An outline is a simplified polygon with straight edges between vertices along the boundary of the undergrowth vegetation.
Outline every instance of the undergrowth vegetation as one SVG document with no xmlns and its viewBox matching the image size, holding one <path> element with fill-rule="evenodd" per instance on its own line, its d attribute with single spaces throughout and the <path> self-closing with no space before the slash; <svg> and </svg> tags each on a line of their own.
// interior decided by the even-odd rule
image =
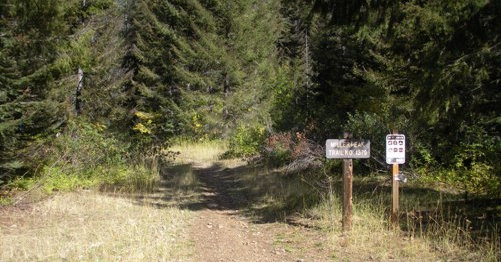
<svg viewBox="0 0 501 262">
<path fill-rule="evenodd" d="M 226 157 L 239 157 L 252 156 L 258 154 L 263 143 L 266 137 L 265 128 L 260 126 L 255 126 L 239 125 L 235 130 L 232 135 L 229 139 L 229 150 L 226 154 Z"/>
<path fill-rule="evenodd" d="M 130 144 L 119 140 L 108 133 L 104 132 L 105 126 L 99 123 L 93 124 L 72 121 L 67 124 L 65 133 L 59 134 L 49 143 L 41 143 L 31 157 L 33 162 L 38 164 L 32 168 L 37 172 L 29 176 L 17 177 L 6 185 L 10 191 L 28 191 L 40 189 L 44 194 L 50 194 L 56 191 L 70 191 L 81 189 L 117 190 L 127 192 L 133 192 L 138 191 L 147 192 L 152 190 L 159 178 L 158 165 L 163 161 L 168 161 L 171 156 L 164 153 L 151 151 L 140 156 L 132 151 Z"/>
</svg>

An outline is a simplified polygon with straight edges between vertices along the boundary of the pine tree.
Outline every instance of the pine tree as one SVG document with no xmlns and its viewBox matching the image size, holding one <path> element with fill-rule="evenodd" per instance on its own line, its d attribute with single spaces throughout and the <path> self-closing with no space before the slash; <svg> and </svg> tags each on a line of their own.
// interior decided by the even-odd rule
<svg viewBox="0 0 501 262">
<path fill-rule="evenodd" d="M 265 99 L 265 92 L 273 76 L 276 40 L 279 34 L 280 22 L 271 12 L 278 14 L 279 1 L 263 2 L 236 1 L 228 4 L 217 1 L 178 1 L 164 2 L 138 1 L 134 6 L 132 29 L 129 34 L 132 42 L 126 64 L 135 73 L 130 83 L 133 107 L 140 111 L 155 112 L 170 116 L 160 121 L 170 121 L 170 126 L 175 126 L 177 131 L 198 136 L 209 135 L 215 137 L 228 132 L 241 120 L 250 119 L 261 122 L 268 118 L 260 106 Z"/>
<path fill-rule="evenodd" d="M 37 145 L 49 140 L 64 124 L 68 117 L 68 102 L 75 93 L 66 93 L 66 81 L 71 75 L 76 73 L 78 67 L 72 68 L 72 61 L 68 54 L 72 52 L 68 35 L 72 33 L 81 17 L 83 11 L 80 1 L 65 1 L 59 0 L 43 1 L 14 0 L 3 2 L 0 8 L 2 18 L 0 30 L 1 39 L 0 64 L 0 131 L 0 163 L 3 174 L 12 175 L 23 169 L 30 168 L 31 164 L 37 165 L 26 160 L 34 155 L 33 151 Z M 77 83 L 71 83 L 73 91 Z"/>
</svg>

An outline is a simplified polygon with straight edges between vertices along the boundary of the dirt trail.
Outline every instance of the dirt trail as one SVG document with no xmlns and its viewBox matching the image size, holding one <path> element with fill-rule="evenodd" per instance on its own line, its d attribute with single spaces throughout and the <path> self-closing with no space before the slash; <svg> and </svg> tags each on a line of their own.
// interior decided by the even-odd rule
<svg viewBox="0 0 501 262">
<path fill-rule="evenodd" d="M 196 201 L 189 201 L 184 203 L 184 207 L 188 207 L 195 214 L 188 231 L 190 240 L 193 244 L 194 250 L 193 261 L 267 261 L 271 262 L 280 261 L 328 261 L 328 251 L 324 249 L 324 243 L 328 241 L 315 230 L 282 222 L 272 222 L 256 221 L 245 215 L 244 210 L 249 201 L 243 191 L 233 190 L 246 185 L 239 185 L 236 181 L 238 174 L 216 164 L 211 165 L 203 164 L 192 164 L 192 170 L 198 182 L 197 190 L 201 193 Z"/>
<path fill-rule="evenodd" d="M 259 224 L 254 224 L 244 217 L 240 215 L 236 208 L 235 199 L 230 196 L 221 179 L 222 172 L 210 169 L 204 169 L 197 167 L 202 170 L 197 173 L 198 177 L 202 182 L 204 186 L 203 198 L 205 206 L 200 209 L 197 213 L 190 232 L 190 237 L 195 244 L 195 261 L 293 261 L 290 255 L 283 251 L 273 245 L 274 238 L 272 225 Z"/>
<path fill-rule="evenodd" d="M 254 225 L 242 218 L 229 211 L 203 210 L 198 213 L 192 226 L 190 235 L 195 244 L 195 261 L 298 261 L 292 259 L 291 255 L 277 247 L 273 246 L 274 236 L 269 226 L 263 225 Z"/>
</svg>

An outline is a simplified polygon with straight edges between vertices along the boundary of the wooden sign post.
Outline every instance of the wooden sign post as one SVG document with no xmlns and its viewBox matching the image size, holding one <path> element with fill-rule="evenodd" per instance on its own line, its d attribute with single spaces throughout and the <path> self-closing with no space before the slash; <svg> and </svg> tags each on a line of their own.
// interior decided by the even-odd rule
<svg viewBox="0 0 501 262">
<path fill-rule="evenodd" d="M 398 178 L 399 170 L 399 165 L 397 164 L 393 164 L 392 173 L 392 181 L 393 179 L 392 188 L 392 211 L 390 220 L 393 225 L 398 225 L 399 223 L 399 214 L 398 216 L 399 210 L 399 182 Z"/>
<path fill-rule="evenodd" d="M 352 202 L 353 176 L 353 161 L 350 157 L 350 159 L 343 159 L 343 204 L 342 227 L 343 231 L 347 231 L 351 230 L 352 224 L 352 209 L 353 211 Z M 352 133 L 344 133 L 344 138 L 346 139 L 351 138 Z"/>
<path fill-rule="evenodd" d="M 352 224 L 352 213 L 353 209 L 352 200 L 353 178 L 353 158 L 370 158 L 370 140 L 354 140 L 351 133 L 344 133 L 344 139 L 328 139 L 326 142 L 326 157 L 332 159 L 343 159 L 343 205 L 342 226 L 343 232 L 351 230 Z"/>
<path fill-rule="evenodd" d="M 386 136 L 386 161 L 388 164 L 392 164 L 392 212 L 390 218 L 391 224 L 395 226 L 399 224 L 399 183 L 400 179 L 399 168 L 399 164 L 405 163 L 405 136 L 394 131 L 392 134 Z"/>
<path fill-rule="evenodd" d="M 343 204 L 342 227 L 343 231 L 347 231 L 351 230 L 352 224 L 352 209 L 353 211 L 352 202 L 353 176 L 353 159 L 344 159 L 343 162 Z"/>
</svg>

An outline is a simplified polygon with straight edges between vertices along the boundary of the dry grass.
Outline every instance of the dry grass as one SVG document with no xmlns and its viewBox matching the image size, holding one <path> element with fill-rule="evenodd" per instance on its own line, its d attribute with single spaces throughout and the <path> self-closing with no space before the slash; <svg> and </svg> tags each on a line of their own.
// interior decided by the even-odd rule
<svg viewBox="0 0 501 262">
<path fill-rule="evenodd" d="M 176 156 L 174 163 L 177 164 L 193 164 L 200 168 L 201 167 L 207 167 L 216 164 L 220 165 L 226 168 L 232 168 L 244 165 L 246 161 L 237 158 L 231 159 L 220 159 L 228 150 L 228 146 L 227 142 L 218 140 L 207 141 L 194 143 L 194 142 L 181 140 L 174 143 L 168 150 L 175 152 L 179 152 L 180 154 Z"/>
<path fill-rule="evenodd" d="M 167 261 L 190 261 L 192 245 L 187 239 L 186 231 L 191 213 L 177 208 L 181 203 L 195 201 L 199 194 L 194 191 L 199 183 L 193 173 L 188 171 L 182 163 L 214 163 L 226 149 L 226 144 L 219 142 L 209 142 L 198 144 L 180 142 L 169 150 L 182 152 L 176 161 L 175 166 L 164 171 L 166 186 L 155 186 L 156 191 L 149 194 L 137 194 L 118 196 L 110 196 L 94 192 L 80 192 L 59 194 L 38 203 L 19 207 L 7 206 L 0 210 L 0 261 Z"/>
<path fill-rule="evenodd" d="M 1 210 L 0 231 L 0 261 L 156 261 L 185 261 L 190 254 L 189 246 L 184 235 L 184 227 L 189 216 L 189 212 L 171 208 L 160 209 L 134 202 L 134 200 L 106 196 L 96 193 L 69 193 L 58 195 L 25 209 L 11 207 Z"/>
<path fill-rule="evenodd" d="M 191 142 L 187 141 L 179 141 L 169 148 L 170 151 L 180 152 L 180 155 L 176 158 L 176 162 L 181 163 L 187 163 L 200 162 L 204 163 L 209 162 L 214 162 L 219 160 L 220 156 L 227 151 L 227 143 L 220 141 L 208 141 L 196 143 Z"/>
<path fill-rule="evenodd" d="M 333 197 L 332 204 L 325 202 L 310 211 L 313 216 L 319 217 L 323 228 L 330 232 L 331 243 L 334 248 L 335 258 L 349 257 L 351 261 L 498 261 L 499 257 L 499 244 L 493 243 L 486 243 L 482 246 L 472 246 L 471 240 L 466 238 L 461 239 L 450 237 L 462 229 L 451 225 L 443 225 L 438 229 L 433 229 L 420 236 L 400 230 L 390 229 L 388 225 L 388 213 L 384 205 L 383 196 L 374 196 L 381 199 L 380 205 L 374 205 L 374 201 L 354 201 L 353 229 L 345 235 L 341 230 L 341 223 L 342 217 L 340 199 Z M 445 230 L 448 226 L 448 232 L 440 232 L 440 234 L 434 235 L 439 230 Z"/>
<path fill-rule="evenodd" d="M 192 170 L 194 166 L 218 164 L 224 172 L 235 172 L 236 182 L 241 186 L 233 188 L 234 193 L 249 195 L 249 202 L 241 207 L 257 220 L 266 221 L 277 217 L 285 219 L 291 207 L 298 206 L 303 208 L 316 201 L 311 186 L 307 185 L 295 176 L 285 175 L 277 170 L 245 165 L 241 160 L 219 160 L 219 156 L 226 151 L 226 144 L 219 142 L 209 142 L 198 144 L 179 142 L 169 150 L 182 152 L 172 167 L 163 170 L 165 184 L 156 188 L 156 192 L 132 199 L 113 197 L 91 192 L 59 194 L 50 199 L 33 205 L 26 209 L 7 207 L 0 211 L 0 261 L 185 261 L 190 259 L 193 247 L 184 233 L 192 211 L 181 211 L 178 207 L 198 201 L 200 182 Z M 309 221 L 318 227 L 314 233 L 326 236 L 330 240 L 305 245 L 312 238 L 300 233 L 292 233 L 277 244 L 286 243 L 285 250 L 297 248 L 290 243 L 298 243 L 299 249 L 293 253 L 301 253 L 301 247 L 310 248 L 317 245 L 329 253 L 331 261 L 500 261 L 500 243 L 486 243 L 482 246 L 474 245 L 466 234 L 461 233 L 457 223 L 439 224 L 423 233 L 421 229 L 409 227 L 406 231 L 389 230 L 387 223 L 388 194 L 383 192 L 373 193 L 369 196 L 355 194 L 353 228 L 349 234 L 341 233 L 341 209 L 339 195 L 334 193 L 309 210 L 300 209 Z M 426 196 L 419 190 L 415 196 L 405 195 L 408 202 L 404 206 L 408 208 L 419 204 L 419 200 Z"/>
<path fill-rule="evenodd" d="M 472 261 L 495 261 L 495 254 L 489 254 L 488 249 L 474 251 L 456 242 L 445 239 L 434 239 L 430 237 L 420 237 L 403 232 L 389 229 L 387 208 L 384 196 L 375 195 L 373 200 L 355 199 L 354 206 L 353 229 L 349 234 L 345 235 L 341 230 L 342 213 L 341 202 L 337 195 L 332 195 L 331 202 L 327 201 L 328 197 L 318 205 L 310 209 L 301 209 L 296 211 L 305 212 L 306 217 L 311 219 L 305 223 L 312 223 L 318 226 L 324 234 L 328 235 L 329 243 L 323 243 L 330 250 L 332 261 Z M 292 205 L 307 206 L 314 193 L 310 187 L 294 178 L 284 176 L 272 170 L 255 168 L 246 170 L 238 173 L 240 182 L 246 185 L 247 192 L 257 197 L 252 203 L 250 212 L 254 215 L 263 216 L 265 220 L 276 216 L 280 221 L 292 212 L 288 208 Z M 302 243 L 307 241 L 311 241 L 308 237 L 299 235 L 287 235 L 288 242 Z"/>
</svg>

